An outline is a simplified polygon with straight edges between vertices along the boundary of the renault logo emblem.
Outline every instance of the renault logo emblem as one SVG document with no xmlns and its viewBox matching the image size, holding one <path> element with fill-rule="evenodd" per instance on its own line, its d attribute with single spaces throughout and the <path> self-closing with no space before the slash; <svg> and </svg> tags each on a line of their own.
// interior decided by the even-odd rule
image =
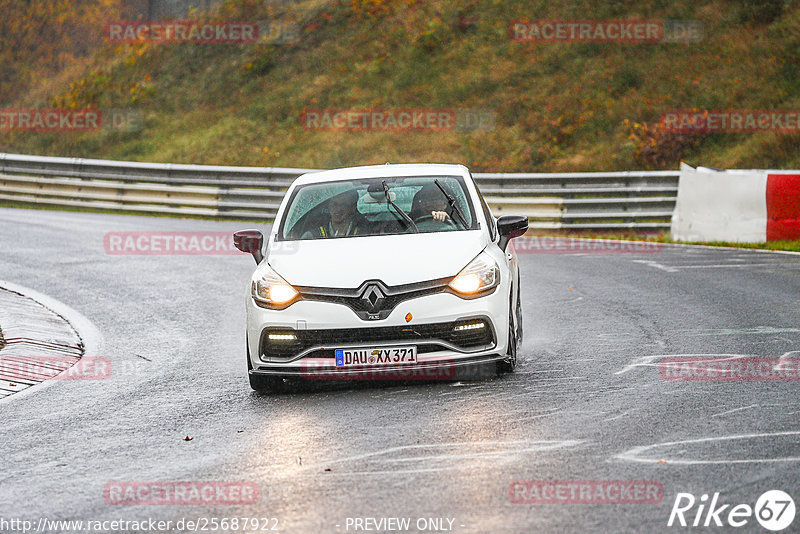
<svg viewBox="0 0 800 534">
<path fill-rule="evenodd" d="M 369 312 L 374 313 L 380 310 L 386 297 L 380 287 L 375 284 L 371 284 L 366 287 L 361 297 L 362 301 L 366 304 Z"/>
</svg>

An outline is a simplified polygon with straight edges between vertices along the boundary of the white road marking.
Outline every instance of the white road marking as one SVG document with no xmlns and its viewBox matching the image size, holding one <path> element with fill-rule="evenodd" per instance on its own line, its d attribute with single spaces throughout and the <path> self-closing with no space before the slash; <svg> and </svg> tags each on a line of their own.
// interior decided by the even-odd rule
<svg viewBox="0 0 800 534">
<path fill-rule="evenodd" d="M 726 264 L 682 265 L 675 265 L 670 267 L 677 270 L 686 269 L 720 268 L 743 268 L 759 266 L 781 266 L 785 265 L 800 266 L 800 264 L 796 262 L 771 262 L 767 263 L 758 263 L 736 264 Z"/>
<path fill-rule="evenodd" d="M 633 363 L 627 365 L 621 370 L 614 373 L 615 375 L 619 375 L 629 371 L 637 367 L 657 367 L 659 363 L 652 363 L 663 358 L 690 357 L 696 357 L 703 360 L 722 361 L 752 357 L 748 355 L 734 354 L 662 354 L 660 355 L 652 355 L 637 358 Z"/>
<path fill-rule="evenodd" d="M 752 254 L 769 254 L 800 255 L 800 252 L 762 249 L 725 246 L 699 245 L 695 244 L 671 243 L 662 243 L 663 247 L 668 247 L 682 249 L 702 249 L 718 251 L 735 251 L 735 252 L 743 255 Z"/>
<path fill-rule="evenodd" d="M 536 379 L 537 383 L 540 382 L 554 381 L 569 380 L 585 380 L 588 378 L 584 377 L 558 377 L 554 378 L 546 378 Z"/>
<path fill-rule="evenodd" d="M 641 334 L 634 333 L 630 332 L 623 332 L 619 333 L 605 333 L 597 334 L 596 337 L 605 341 L 617 342 L 622 341 L 633 339 L 640 336 Z"/>
<path fill-rule="evenodd" d="M 733 413 L 735 413 L 741 411 L 759 407 L 759 405 L 755 404 L 753 405 L 737 408 L 716 414 L 715 414 L 710 417 L 719 417 Z"/>
<path fill-rule="evenodd" d="M 396 391 L 390 391 L 371 395 L 371 398 L 375 398 L 376 399 L 381 398 L 386 396 L 395 395 L 401 393 L 407 392 L 409 390 L 405 389 L 404 390 Z"/>
<path fill-rule="evenodd" d="M 484 388 L 489 386 L 483 386 L 479 384 L 472 384 L 468 382 L 454 382 L 449 386 L 452 388 L 466 388 L 479 389 Z"/>
<path fill-rule="evenodd" d="M 794 328 L 790 327 L 786 328 L 781 327 L 761 326 L 755 326 L 757 327 L 741 328 L 709 329 L 693 330 L 695 329 L 678 330 L 674 332 L 690 336 L 712 336 L 735 335 L 767 335 L 789 333 L 800 333 L 800 328 Z"/>
<path fill-rule="evenodd" d="M 686 269 L 713 269 L 736 268 L 783 266 L 788 266 L 799 267 L 800 263 L 796 262 L 789 262 L 777 260 L 776 261 L 755 263 L 751 262 L 746 262 L 742 259 L 734 257 L 735 258 L 726 258 L 726 261 L 731 261 L 731 263 L 695 264 L 676 264 L 667 265 L 651 260 L 633 259 L 632 262 L 642 264 L 648 266 L 667 272 L 674 273 Z"/>
<path fill-rule="evenodd" d="M 509 441 L 486 441 L 438 443 L 407 445 L 387 448 L 367 453 L 326 461 L 304 466 L 304 469 L 316 471 L 315 476 L 319 476 L 318 472 L 319 468 L 329 468 L 334 465 L 356 462 L 362 460 L 371 460 L 386 456 L 387 458 L 378 460 L 382 464 L 392 463 L 413 462 L 421 466 L 416 468 L 393 471 L 377 471 L 361 470 L 357 472 L 336 472 L 336 474 L 389 474 L 433 472 L 464 468 L 464 460 L 479 459 L 490 457 L 504 459 L 513 459 L 524 453 L 544 452 L 558 450 L 579 445 L 584 442 L 577 440 L 511 440 Z M 445 451 L 452 448 L 454 453 L 415 454 L 419 451 Z M 435 462 L 441 464 L 422 468 L 424 462 Z M 470 448 L 491 450 L 477 450 L 473 452 L 463 451 Z M 407 454 L 406 458 L 401 456 Z"/>
<path fill-rule="evenodd" d="M 518 397 L 530 397 L 531 393 L 530 391 L 524 391 L 520 393 L 511 394 L 507 393 L 500 393 L 492 395 L 485 395 L 478 397 L 473 396 L 468 398 L 457 398 L 447 401 L 452 404 L 463 402 L 473 402 L 477 400 L 509 400 Z"/>
<path fill-rule="evenodd" d="M 512 421 L 516 423 L 529 421 L 543 418 L 551 416 L 556 414 L 558 412 L 550 412 L 552 413 L 540 414 L 526 417 L 516 418 Z"/>
<path fill-rule="evenodd" d="M 788 360 L 793 359 L 797 360 L 800 359 L 800 351 L 792 351 L 785 353 L 779 357 L 778 362 L 773 368 L 774 371 L 784 370 L 788 362 Z"/>
<path fill-rule="evenodd" d="M 646 356 L 637 358 L 634 362 L 628 365 L 621 370 L 613 374 L 619 375 L 631 370 L 637 367 L 655 366 L 652 362 L 664 357 L 660 355 L 653 355 L 651 356 Z"/>
<path fill-rule="evenodd" d="M 780 458 L 758 458 L 714 460 L 674 459 L 661 455 L 655 458 L 643 458 L 641 454 L 659 447 L 667 447 L 675 445 L 695 444 L 700 443 L 732 441 L 736 440 L 762 438 L 773 438 L 781 436 L 800 436 L 800 431 L 788 431 L 786 432 L 748 434 L 716 437 L 710 437 L 688 440 L 659 443 L 651 445 L 635 447 L 615 456 L 614 459 L 643 463 L 662 463 L 682 465 L 713 464 L 771 463 L 800 461 L 800 457 L 793 456 Z"/>
<path fill-rule="evenodd" d="M 650 260 L 632 260 L 632 262 L 642 264 L 671 273 L 678 272 L 678 270 L 672 267 L 663 265 L 657 262 Z"/>
<path fill-rule="evenodd" d="M 548 411 L 541 412 L 532 414 L 526 409 L 518 410 L 510 412 L 508 415 L 515 416 L 513 415 L 519 414 L 524 417 L 513 419 L 514 421 L 518 421 L 530 418 L 538 418 L 551 415 L 562 413 L 567 413 L 563 409 L 559 408 L 560 409 L 552 409 Z"/>
</svg>

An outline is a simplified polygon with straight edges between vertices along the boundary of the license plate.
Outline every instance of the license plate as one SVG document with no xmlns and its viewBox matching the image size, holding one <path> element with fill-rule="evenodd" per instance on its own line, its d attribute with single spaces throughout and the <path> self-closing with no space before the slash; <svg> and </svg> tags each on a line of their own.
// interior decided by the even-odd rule
<svg viewBox="0 0 800 534">
<path fill-rule="evenodd" d="M 369 365 L 391 365 L 417 362 L 417 346 L 405 346 L 403 347 L 361 348 L 347 349 L 335 349 L 336 363 L 336 367 L 345 367 Z"/>
</svg>

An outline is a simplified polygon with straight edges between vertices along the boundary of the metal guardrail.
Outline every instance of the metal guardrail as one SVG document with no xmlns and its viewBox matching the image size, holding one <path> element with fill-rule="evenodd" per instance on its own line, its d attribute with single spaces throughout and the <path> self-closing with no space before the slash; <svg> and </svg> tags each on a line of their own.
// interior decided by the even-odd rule
<svg viewBox="0 0 800 534">
<path fill-rule="evenodd" d="M 274 218 L 286 189 L 297 176 L 315 169 L 164 164 L 6 154 L 0 154 L 0 201 L 14 204 L 103 209 L 121 212 L 166 214 L 265 221 Z M 533 229 L 606 230 L 668 230 L 677 195 L 679 171 L 671 171 L 628 171 L 622 172 L 513 174 L 475 173 L 474 177 L 495 215 L 515 213 L 528 216 Z"/>
</svg>

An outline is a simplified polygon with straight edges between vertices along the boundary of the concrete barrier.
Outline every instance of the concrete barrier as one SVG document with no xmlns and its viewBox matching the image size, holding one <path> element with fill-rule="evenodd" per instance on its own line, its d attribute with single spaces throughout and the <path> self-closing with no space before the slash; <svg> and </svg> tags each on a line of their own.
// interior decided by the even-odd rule
<svg viewBox="0 0 800 534">
<path fill-rule="evenodd" d="M 681 163 L 678 193 L 671 229 L 673 239 L 684 241 L 716 241 L 758 243 L 783 239 L 800 239 L 800 173 L 792 171 L 732 170 L 723 171 L 700 167 L 696 169 Z"/>
</svg>

